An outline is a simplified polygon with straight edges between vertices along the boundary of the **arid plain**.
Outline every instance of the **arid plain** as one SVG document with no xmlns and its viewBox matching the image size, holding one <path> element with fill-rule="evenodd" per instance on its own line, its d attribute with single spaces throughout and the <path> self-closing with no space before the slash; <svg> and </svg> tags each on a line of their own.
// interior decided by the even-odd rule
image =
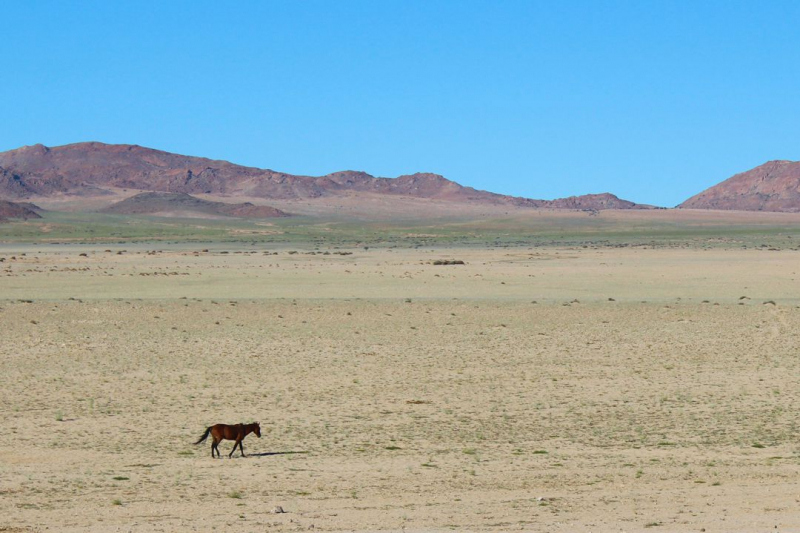
<svg viewBox="0 0 800 533">
<path fill-rule="evenodd" d="M 22 242 L 32 227 L 6 226 L 7 243 L 0 245 L 0 411 L 0 531 L 345 531 L 515 530 L 536 531 L 800 531 L 800 446 L 796 434 L 800 371 L 800 216 L 792 215 L 696 214 L 700 226 L 684 227 L 672 212 L 551 215 L 554 220 L 581 216 L 579 237 L 515 241 L 514 230 L 481 243 L 413 230 L 392 230 L 400 245 L 344 241 L 334 246 L 323 238 L 282 239 L 281 226 L 268 226 L 259 240 L 128 242 L 88 238 L 60 244 Z M 245 458 L 226 458 L 232 442 L 222 443 L 223 459 L 211 460 L 209 442 L 193 445 L 208 425 L 260 421 L 263 435 L 244 440 Z M 670 229 L 620 235 L 615 219 L 630 224 L 661 218 Z M 464 265 L 438 265 L 436 260 L 461 260 Z M 539 214 L 518 223 L 536 225 Z"/>
</svg>

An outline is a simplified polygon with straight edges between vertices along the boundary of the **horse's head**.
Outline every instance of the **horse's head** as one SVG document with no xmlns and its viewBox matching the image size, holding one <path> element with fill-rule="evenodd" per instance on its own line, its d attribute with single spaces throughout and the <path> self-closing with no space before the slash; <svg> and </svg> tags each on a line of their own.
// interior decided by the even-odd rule
<svg viewBox="0 0 800 533">
<path fill-rule="evenodd" d="M 258 422 L 255 422 L 254 424 L 255 426 L 254 430 L 253 430 L 256 436 L 260 438 L 261 436 L 260 430 L 260 426 Z"/>
</svg>

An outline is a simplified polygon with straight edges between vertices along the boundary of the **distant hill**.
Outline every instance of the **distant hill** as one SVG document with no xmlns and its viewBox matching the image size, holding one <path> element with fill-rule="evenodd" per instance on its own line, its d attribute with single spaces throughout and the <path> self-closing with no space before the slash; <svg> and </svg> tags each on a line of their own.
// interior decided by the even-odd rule
<svg viewBox="0 0 800 533">
<path fill-rule="evenodd" d="M 0 200 L 0 222 L 13 218 L 31 219 L 42 218 L 36 211 L 40 209 L 33 204 L 27 203 L 18 203 L 2 200 Z"/>
<path fill-rule="evenodd" d="M 107 194 L 106 188 L 123 188 L 146 191 L 192 194 L 206 194 L 286 200 L 303 199 L 369 193 L 482 204 L 548 208 L 587 209 L 634 209 L 649 207 L 618 199 L 612 195 L 590 195 L 553 201 L 539 200 L 497 194 L 462 186 L 437 174 L 419 173 L 392 178 L 381 178 L 357 171 L 342 171 L 318 177 L 293 175 L 271 170 L 237 165 L 224 161 L 175 154 L 132 145 L 112 145 L 95 142 L 87 142 L 49 148 L 42 145 L 28 146 L 0 153 L 0 197 L 13 198 L 45 197 L 63 194 L 96 195 Z"/>
<path fill-rule="evenodd" d="M 290 216 L 286 213 L 273 207 L 256 205 L 248 202 L 236 204 L 231 204 L 204 200 L 184 193 L 170 193 L 148 192 L 141 193 L 116 203 L 102 210 L 103 212 L 119 214 L 197 214 L 236 217 L 241 218 L 269 218 Z"/>
<path fill-rule="evenodd" d="M 800 212 L 800 162 L 779 160 L 768 162 L 753 169 L 736 175 L 690 198 L 677 207 L 681 208 L 730 210 Z"/>
<path fill-rule="evenodd" d="M 551 207 L 562 209 L 592 210 L 615 209 L 652 209 L 653 206 L 642 204 L 638 204 L 625 200 L 623 200 L 610 193 L 603 193 L 599 194 L 590 194 L 559 199 L 554 200 L 550 202 Z"/>
</svg>

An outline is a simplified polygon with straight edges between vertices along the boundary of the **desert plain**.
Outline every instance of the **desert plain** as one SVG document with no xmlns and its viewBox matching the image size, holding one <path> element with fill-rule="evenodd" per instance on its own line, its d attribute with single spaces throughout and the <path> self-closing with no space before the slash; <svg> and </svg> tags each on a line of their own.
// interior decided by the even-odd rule
<svg viewBox="0 0 800 533">
<path fill-rule="evenodd" d="M 800 350 L 800 216 L 787 214 L 671 213 L 521 214 L 442 224 L 327 225 L 291 220 L 274 224 L 224 227 L 212 220 L 190 235 L 167 229 L 158 241 L 142 237 L 154 231 L 117 232 L 131 221 L 113 217 L 87 223 L 79 236 L 63 229 L 76 221 L 56 218 L 0 226 L 0 531 L 707 531 L 800 531 L 800 444 L 796 435 Z M 227 458 L 232 442 L 222 442 L 223 459 L 211 459 L 209 442 L 193 445 L 209 424 L 260 421 L 263 436 L 244 440 L 245 457 Z"/>
</svg>

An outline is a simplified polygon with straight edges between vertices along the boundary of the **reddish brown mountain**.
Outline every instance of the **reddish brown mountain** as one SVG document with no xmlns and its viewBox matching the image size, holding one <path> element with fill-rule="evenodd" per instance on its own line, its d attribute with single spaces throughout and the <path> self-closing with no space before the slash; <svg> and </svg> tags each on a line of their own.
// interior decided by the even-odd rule
<svg viewBox="0 0 800 533">
<path fill-rule="evenodd" d="M 796 212 L 800 211 L 800 162 L 784 161 L 770 161 L 749 171 L 738 174 L 704 191 L 680 204 L 679 208 L 759 211 L 773 211 Z"/>
<path fill-rule="evenodd" d="M 302 199 L 364 192 L 451 201 L 503 205 L 581 209 L 605 209 L 612 205 L 617 209 L 646 208 L 608 195 L 594 195 L 554 201 L 537 200 L 501 195 L 462 186 L 436 174 L 420 173 L 392 178 L 381 178 L 357 171 L 338 172 L 319 177 L 299 176 L 268 170 L 236 165 L 228 162 L 180 155 L 131 145 L 114 145 L 92 142 L 48 148 L 40 144 L 0 153 L 0 197 L 23 198 L 61 194 L 95 195 L 105 193 L 104 188 L 113 187 L 150 191 L 195 194 L 200 193 L 276 199 Z"/>
<path fill-rule="evenodd" d="M 184 193 L 170 193 L 148 192 L 139 194 L 116 203 L 104 209 L 104 212 L 120 214 L 158 214 L 162 213 L 191 215 L 196 214 L 226 216 L 242 218 L 269 218 L 290 216 L 286 213 L 273 207 L 256 205 L 249 202 L 234 204 L 204 200 Z"/>
<path fill-rule="evenodd" d="M 550 202 L 550 207 L 562 209 L 596 210 L 609 209 L 647 209 L 652 208 L 652 206 L 641 204 L 636 204 L 627 200 L 623 200 L 610 193 L 602 193 L 600 194 L 590 194 L 559 199 L 554 200 Z"/>
<path fill-rule="evenodd" d="M 36 212 L 37 206 L 29 203 L 18 203 L 2 200 L 0 200 L 0 222 L 8 219 L 15 218 L 27 219 L 32 218 L 41 218 L 41 216 Z"/>
</svg>

